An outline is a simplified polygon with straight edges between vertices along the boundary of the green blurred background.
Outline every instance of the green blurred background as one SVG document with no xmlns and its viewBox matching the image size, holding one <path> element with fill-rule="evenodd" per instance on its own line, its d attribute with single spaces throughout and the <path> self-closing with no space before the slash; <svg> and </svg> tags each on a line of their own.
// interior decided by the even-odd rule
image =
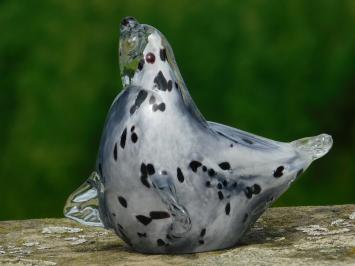
<svg viewBox="0 0 355 266">
<path fill-rule="evenodd" d="M 129 15 L 136 17 L 140 22 L 153 25 L 165 34 L 172 46 L 181 71 L 193 97 L 206 119 L 228 124 L 276 140 L 289 141 L 326 132 L 334 136 L 335 145 L 328 155 L 315 163 L 275 204 L 279 206 L 341 204 L 355 202 L 355 161 L 354 154 L 355 130 L 355 1 L 332 0 L 246 1 L 131 1 L 12 1 L 0 1 L 0 23 L 1 27 L 0 48 L 0 165 L 0 220 L 45 217 L 61 217 L 63 206 L 67 196 L 83 182 L 93 169 L 101 132 L 107 111 L 116 94 L 121 90 L 117 54 L 119 23 L 122 17 Z"/>
</svg>

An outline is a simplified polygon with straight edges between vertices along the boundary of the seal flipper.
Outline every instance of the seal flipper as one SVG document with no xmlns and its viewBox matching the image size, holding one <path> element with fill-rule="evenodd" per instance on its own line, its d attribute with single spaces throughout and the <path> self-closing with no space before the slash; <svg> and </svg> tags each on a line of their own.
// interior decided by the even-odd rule
<svg viewBox="0 0 355 266">
<path fill-rule="evenodd" d="M 171 239 L 184 237 L 191 229 L 191 220 L 187 210 L 179 203 L 176 194 L 176 190 L 172 179 L 169 175 L 163 174 L 155 174 L 149 177 L 156 191 L 159 195 L 164 203 L 167 205 L 172 217 L 172 223 L 169 229 L 168 235 Z"/>
<path fill-rule="evenodd" d="M 99 210 L 98 188 L 99 188 L 101 183 L 99 173 L 93 172 L 85 182 L 69 196 L 64 207 L 64 213 L 65 217 L 72 219 L 86 225 L 92 226 L 105 227 L 100 217 Z"/>
</svg>

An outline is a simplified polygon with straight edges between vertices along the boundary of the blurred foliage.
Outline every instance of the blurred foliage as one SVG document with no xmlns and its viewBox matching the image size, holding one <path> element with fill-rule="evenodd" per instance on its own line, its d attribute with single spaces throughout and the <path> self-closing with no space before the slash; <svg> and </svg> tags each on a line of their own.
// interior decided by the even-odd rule
<svg viewBox="0 0 355 266">
<path fill-rule="evenodd" d="M 62 216 L 62 209 L 67 196 L 83 182 L 93 169 L 101 132 L 107 111 L 116 94 L 121 90 L 117 54 L 119 21 L 126 15 L 135 16 L 139 21 L 155 26 L 166 35 L 173 48 L 183 76 L 195 101 L 207 119 L 224 123 L 276 140 L 288 141 L 325 132 L 334 136 L 335 144 L 330 154 L 318 161 L 277 201 L 276 205 L 314 205 L 355 203 L 355 162 L 354 158 L 355 126 L 355 1 L 330 0 L 250 1 L 147 1 L 12 1 L 0 1 L 0 24 L 2 29 L 0 40 L 0 166 L 1 185 L 0 200 L 0 219 L 11 219 Z"/>
</svg>

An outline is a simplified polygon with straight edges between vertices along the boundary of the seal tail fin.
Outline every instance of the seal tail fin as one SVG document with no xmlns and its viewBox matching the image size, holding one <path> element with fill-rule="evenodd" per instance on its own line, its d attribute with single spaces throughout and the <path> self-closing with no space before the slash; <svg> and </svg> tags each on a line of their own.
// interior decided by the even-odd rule
<svg viewBox="0 0 355 266">
<path fill-rule="evenodd" d="M 99 210 L 99 206 L 98 193 L 97 188 L 100 181 L 100 176 L 94 171 L 85 182 L 69 196 L 64 207 L 64 216 L 70 219 L 74 220 L 78 222 L 86 225 L 93 226 L 104 227 L 100 217 Z"/>
<path fill-rule="evenodd" d="M 328 152 L 331 148 L 333 144 L 333 140 L 331 136 L 327 134 L 321 134 L 317 136 L 303 138 L 295 141 L 291 142 L 291 145 L 297 149 L 300 153 L 308 157 L 310 157 L 311 161 L 313 161 L 322 157 L 328 153 Z"/>
</svg>

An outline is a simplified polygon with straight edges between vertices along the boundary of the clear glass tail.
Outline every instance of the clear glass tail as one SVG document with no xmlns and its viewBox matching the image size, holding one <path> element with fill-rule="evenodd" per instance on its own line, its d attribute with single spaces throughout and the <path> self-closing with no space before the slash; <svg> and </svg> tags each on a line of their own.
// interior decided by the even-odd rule
<svg viewBox="0 0 355 266">
<path fill-rule="evenodd" d="M 323 156 L 328 153 L 328 152 L 331 148 L 333 144 L 333 140 L 331 136 L 327 134 L 320 134 L 320 135 L 312 137 L 308 137 L 304 138 L 291 142 L 291 144 L 301 152 L 311 157 L 312 162 L 313 161 Z"/>
<path fill-rule="evenodd" d="M 100 187 L 101 182 L 100 177 L 96 172 L 93 172 L 87 180 L 76 190 L 69 196 L 64 207 L 64 213 L 65 217 L 72 219 L 86 225 L 93 226 L 104 227 L 99 214 L 99 209 L 98 190 Z"/>
</svg>

